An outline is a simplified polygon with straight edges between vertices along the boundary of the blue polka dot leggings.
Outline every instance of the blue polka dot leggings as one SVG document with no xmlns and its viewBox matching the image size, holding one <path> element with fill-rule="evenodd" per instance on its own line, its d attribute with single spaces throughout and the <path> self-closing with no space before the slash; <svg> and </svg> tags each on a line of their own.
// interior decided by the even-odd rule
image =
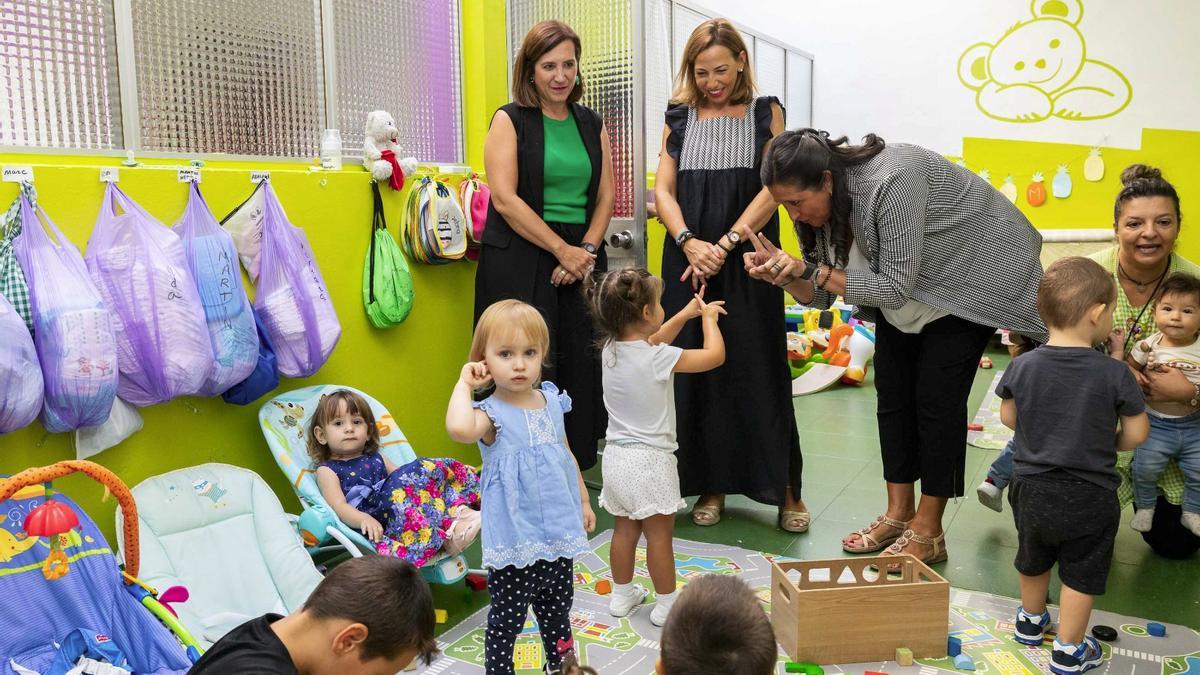
<svg viewBox="0 0 1200 675">
<path fill-rule="evenodd" d="M 508 675 L 514 673 L 514 643 L 523 626 L 531 605 L 538 623 L 547 662 L 551 669 L 558 668 L 560 661 L 558 650 L 559 641 L 566 643 L 571 641 L 571 629 L 569 615 L 573 600 L 573 561 L 569 558 L 559 558 L 553 561 L 540 560 L 521 569 L 513 566 L 490 570 L 488 576 L 488 588 L 491 598 L 485 637 L 486 675 Z"/>
</svg>

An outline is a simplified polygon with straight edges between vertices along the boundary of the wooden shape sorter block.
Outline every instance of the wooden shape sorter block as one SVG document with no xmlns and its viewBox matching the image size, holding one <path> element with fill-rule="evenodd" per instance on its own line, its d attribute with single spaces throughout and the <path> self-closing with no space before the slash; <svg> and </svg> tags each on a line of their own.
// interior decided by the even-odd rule
<svg viewBox="0 0 1200 675">
<path fill-rule="evenodd" d="M 893 557 L 866 557 L 851 559 L 773 562 L 771 619 L 776 637 L 791 659 L 823 664 L 868 662 L 893 660 L 898 647 L 907 647 L 915 658 L 939 658 L 947 655 L 947 626 L 949 618 L 949 582 L 911 555 Z M 885 574 L 886 565 L 900 564 L 899 573 Z"/>
</svg>

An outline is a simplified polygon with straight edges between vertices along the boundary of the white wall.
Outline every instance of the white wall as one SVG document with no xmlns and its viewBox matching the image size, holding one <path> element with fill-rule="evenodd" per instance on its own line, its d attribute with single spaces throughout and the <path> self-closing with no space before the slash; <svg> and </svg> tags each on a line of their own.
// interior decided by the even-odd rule
<svg viewBox="0 0 1200 675">
<path fill-rule="evenodd" d="M 1073 122 L 1054 118 L 1033 124 L 991 120 L 975 106 L 975 92 L 962 85 L 957 74 L 958 57 L 976 42 L 995 42 L 1015 23 L 1032 19 L 1029 0 L 698 0 L 705 8 L 814 54 L 814 125 L 855 138 L 872 131 L 889 140 L 917 143 L 947 154 L 960 154 L 963 136 L 975 136 L 1139 148 L 1142 128 L 1200 129 L 1200 4 L 1192 0 L 1149 0 L 1135 3 L 1122 0 L 1087 0 L 1078 27 L 1087 42 L 1087 57 L 1112 64 L 1132 82 L 1133 92 L 1129 106 L 1111 118 Z"/>
</svg>

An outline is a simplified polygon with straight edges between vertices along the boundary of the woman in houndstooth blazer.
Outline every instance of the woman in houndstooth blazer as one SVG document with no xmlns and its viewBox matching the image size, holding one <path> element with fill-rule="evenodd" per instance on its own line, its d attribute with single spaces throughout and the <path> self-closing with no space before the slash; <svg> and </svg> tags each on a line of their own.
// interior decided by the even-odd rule
<svg viewBox="0 0 1200 675">
<path fill-rule="evenodd" d="M 887 512 L 843 540 L 844 551 L 855 553 L 911 554 L 931 564 L 947 559 L 941 520 L 948 499 L 963 495 L 968 397 L 980 357 L 996 326 L 1044 339 L 1046 330 L 1036 311 L 1036 295 L 1042 272 L 1039 260 L 1041 236 L 1009 200 L 978 176 L 917 145 L 887 144 L 872 133 L 858 146 L 813 129 L 783 132 L 772 144 L 762 165 L 762 182 L 792 217 L 805 254 L 798 260 L 764 242 L 756 242 L 756 251 L 743 257 L 750 276 L 784 287 L 802 304 L 827 308 L 838 294 L 858 308 L 857 317 L 877 323 L 875 362 L 879 434 L 888 498 Z M 915 482 L 921 481 L 921 499 L 916 501 Z"/>
</svg>

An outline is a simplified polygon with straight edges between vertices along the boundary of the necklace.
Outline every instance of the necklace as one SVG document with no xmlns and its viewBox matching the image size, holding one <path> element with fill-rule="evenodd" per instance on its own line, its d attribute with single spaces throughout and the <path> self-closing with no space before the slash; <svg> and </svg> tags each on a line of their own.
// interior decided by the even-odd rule
<svg viewBox="0 0 1200 675">
<path fill-rule="evenodd" d="M 1139 293 L 1144 293 L 1151 284 L 1156 284 L 1164 278 L 1170 266 L 1170 261 L 1168 258 L 1168 263 L 1159 277 L 1152 281 L 1142 282 L 1135 279 L 1128 274 L 1118 262 L 1117 265 L 1119 273 L 1127 280 L 1134 283 Z"/>
</svg>

